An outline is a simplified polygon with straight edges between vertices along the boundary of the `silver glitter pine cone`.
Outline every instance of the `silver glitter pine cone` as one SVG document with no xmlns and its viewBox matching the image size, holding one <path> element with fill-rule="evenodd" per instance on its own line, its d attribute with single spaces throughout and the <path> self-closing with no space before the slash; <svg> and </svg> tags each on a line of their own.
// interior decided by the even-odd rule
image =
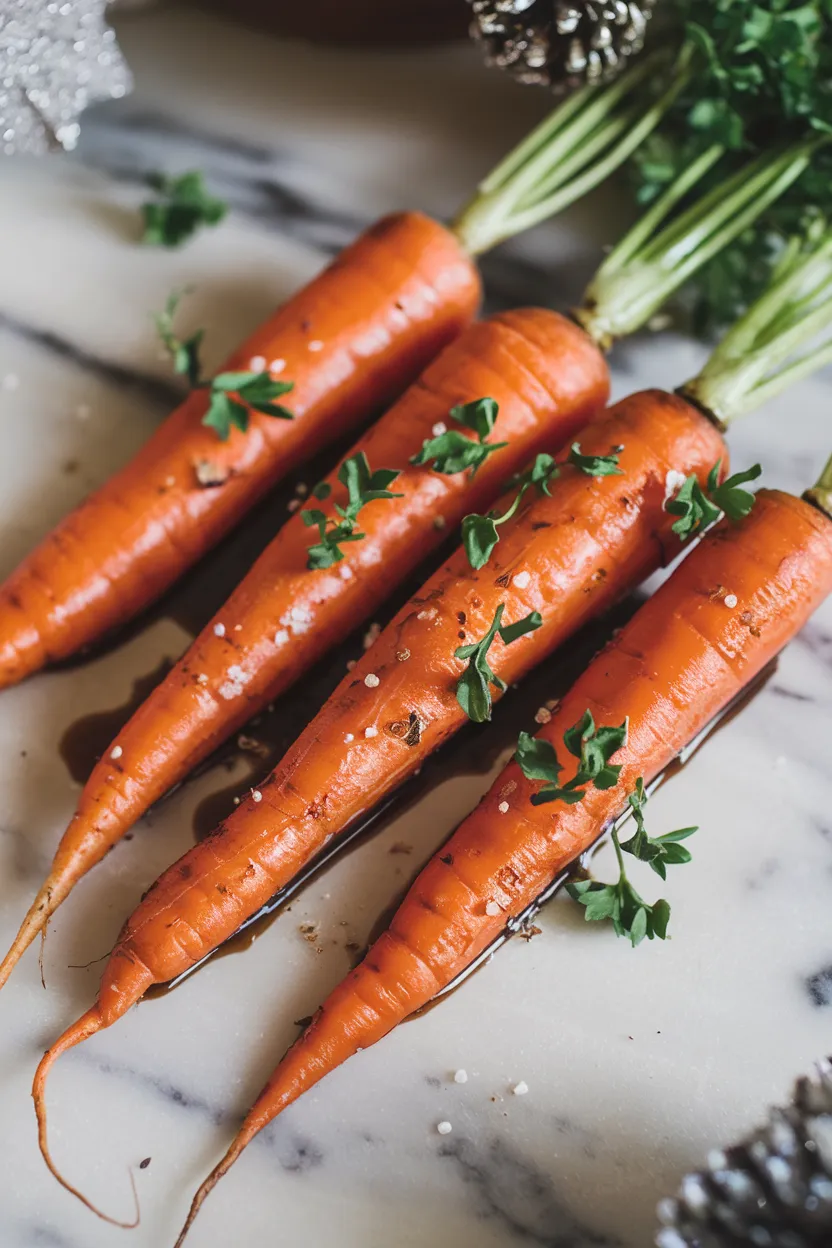
<svg viewBox="0 0 832 1248">
<path fill-rule="evenodd" d="M 657 0 L 641 0 L 629 3 L 624 0 L 604 0 L 600 3 L 580 0 L 469 0 L 473 13 L 470 33 L 484 48 L 487 62 L 508 72 L 522 83 L 547 86 L 558 92 L 608 80 L 620 72 L 629 57 L 642 50 L 648 21 Z"/>
<path fill-rule="evenodd" d="M 658 1213 L 664 1228 L 655 1239 L 659 1248 L 738 1248 L 739 1244 L 766 1248 L 829 1248 L 832 1243 L 832 1060 L 820 1062 L 814 1075 L 798 1081 L 791 1105 L 771 1109 L 766 1123 L 737 1145 L 709 1156 L 707 1170 L 686 1176 L 675 1199 L 661 1202 Z"/>
</svg>

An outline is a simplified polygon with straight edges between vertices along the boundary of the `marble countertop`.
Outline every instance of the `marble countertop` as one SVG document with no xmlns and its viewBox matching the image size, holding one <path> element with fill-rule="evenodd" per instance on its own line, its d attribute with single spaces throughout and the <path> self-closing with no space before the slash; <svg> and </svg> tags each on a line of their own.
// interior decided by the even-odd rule
<svg viewBox="0 0 832 1248">
<path fill-rule="evenodd" d="M 832 793 L 826 744 L 832 699 L 832 604 L 827 604 L 790 648 L 767 688 L 653 802 L 655 825 L 700 824 L 692 865 L 668 881 L 674 939 L 633 950 L 559 898 L 542 914 L 536 939 L 512 942 L 458 994 L 350 1063 L 266 1130 L 210 1201 L 192 1234 L 193 1248 L 295 1243 L 315 1248 L 482 1248 L 634 1246 L 653 1242 L 656 1203 L 715 1145 L 750 1127 L 828 1045 L 832 1012 Z M 447 215 L 493 160 L 546 107 L 543 98 L 484 71 L 471 48 L 392 54 L 310 50 L 177 10 L 125 15 L 119 35 L 138 82 L 135 96 L 89 115 L 75 157 L 0 162 L 0 428 L 0 569 L 4 574 L 74 502 L 123 462 L 162 418 L 177 394 L 147 319 L 174 286 L 193 285 L 193 321 L 207 326 L 209 366 L 374 215 L 406 204 Z M 45 992 L 32 950 L 0 998 L 0 1151 L 4 1174 L 0 1237 L 3 1248 L 161 1248 L 173 1242 L 190 1195 L 297 1028 L 349 966 L 348 944 L 360 944 L 421 859 L 469 809 L 488 782 L 482 775 L 449 779 L 316 879 L 246 953 L 215 961 L 170 996 L 146 1003 L 58 1066 L 49 1093 L 53 1152 L 73 1180 L 117 1217 L 131 1215 L 128 1167 L 152 1159 L 137 1175 L 143 1223 L 130 1234 L 100 1223 L 51 1180 L 39 1158 L 29 1086 L 39 1052 L 94 996 L 100 959 L 143 890 L 190 842 L 193 807 L 229 779 L 214 768 L 169 797 L 81 886 L 53 923 L 44 949 Z M 184 649 L 188 634 L 162 611 L 93 661 L 36 678 L 0 698 L 0 945 L 8 943 L 73 809 L 77 791 L 57 746 L 78 715 L 125 704 L 134 681 Z M 618 232 L 624 211 L 608 193 L 485 263 L 491 303 L 567 303 L 590 273 L 600 245 Z M 830 378 L 809 380 L 731 434 L 737 464 L 762 461 L 769 483 L 800 491 L 828 454 Z M 134 243 L 145 172 L 200 167 L 233 208 L 228 221 L 177 252 L 143 250 Z M 703 351 L 688 339 L 668 334 L 627 344 L 614 354 L 615 392 L 677 383 L 694 371 Z M 312 944 L 298 929 L 318 924 Z"/>
</svg>

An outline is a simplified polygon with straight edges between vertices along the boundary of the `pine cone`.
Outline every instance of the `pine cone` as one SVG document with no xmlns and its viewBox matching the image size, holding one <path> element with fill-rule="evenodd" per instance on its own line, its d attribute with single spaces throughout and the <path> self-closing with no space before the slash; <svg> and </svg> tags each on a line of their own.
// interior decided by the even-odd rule
<svg viewBox="0 0 832 1248">
<path fill-rule="evenodd" d="M 711 1154 L 706 1171 L 686 1176 L 676 1199 L 661 1202 L 658 1215 L 665 1227 L 654 1241 L 661 1248 L 735 1248 L 739 1245 L 764 1245 L 770 1248 L 828 1248 L 832 1241 L 832 1059 L 819 1064 L 815 1076 L 798 1080 L 791 1105 L 770 1110 L 767 1123 L 736 1146 Z"/>
<path fill-rule="evenodd" d="M 599 3 L 588 0 L 470 0 L 474 14 L 470 33 L 485 47 L 487 63 L 506 70 L 523 83 L 546 85 L 559 92 L 569 90 L 587 83 L 596 83 L 615 77 L 629 57 L 642 49 L 648 20 L 656 0 L 629 3 L 624 0 L 603 0 Z"/>
</svg>

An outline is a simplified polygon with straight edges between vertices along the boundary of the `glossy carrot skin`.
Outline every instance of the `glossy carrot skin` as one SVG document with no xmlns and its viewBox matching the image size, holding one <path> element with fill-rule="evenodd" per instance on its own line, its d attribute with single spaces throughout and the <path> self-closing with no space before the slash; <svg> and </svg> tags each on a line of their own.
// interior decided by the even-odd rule
<svg viewBox="0 0 832 1248">
<path fill-rule="evenodd" d="M 362 449 L 373 468 L 397 468 L 400 473 L 391 488 L 404 497 L 373 502 L 361 510 L 358 527 L 365 539 L 343 545 L 344 560 L 330 569 L 307 569 L 308 547 L 316 538 L 297 513 L 291 517 L 233 594 L 178 663 L 119 734 L 92 773 L 57 855 L 76 877 L 100 859 L 148 808 L 215 748 L 299 678 L 316 661 L 372 612 L 471 510 L 487 509 L 505 481 L 542 448 L 557 449 L 605 406 L 609 388 L 607 366 L 599 350 L 579 327 L 554 312 L 523 308 L 472 325 L 441 353 L 412 388 L 363 436 L 349 454 Z M 449 409 L 488 394 L 501 408 L 490 440 L 509 444 L 491 455 L 473 478 L 468 472 L 446 476 L 409 462 L 439 420 L 451 424 Z M 312 504 L 334 517 L 335 503 L 346 503 L 346 489 L 337 481 L 337 468 L 326 478 L 333 491 L 329 501 Z"/>
<path fill-rule="evenodd" d="M 327 442 L 343 435 L 400 393 L 473 317 L 481 295 L 477 271 L 449 230 L 419 213 L 407 213 L 382 219 L 342 253 L 331 266 L 283 305 L 226 363 L 229 370 L 249 369 L 253 358 L 284 362 L 275 372 L 295 386 L 285 402 L 296 418 L 289 422 L 254 413 L 246 435 L 235 429 L 226 444 L 201 423 L 208 405 L 205 390 L 189 395 L 130 463 L 70 514 L 0 586 L 0 688 L 14 683 L 52 661 L 71 655 L 140 612 L 221 539 L 278 479 Z M 221 486 L 203 489 L 196 480 L 195 467 L 203 459 L 230 471 Z"/>
<path fill-rule="evenodd" d="M 678 549 L 670 530 L 673 519 L 663 510 L 669 471 L 695 471 L 703 478 L 725 451 L 720 435 L 695 409 L 676 397 L 651 390 L 624 401 L 580 434 L 585 453 L 607 453 L 612 445 L 623 445 L 620 477 L 593 478 L 567 467 L 549 496 L 530 497 L 510 524 L 486 567 L 475 573 L 461 550 L 401 610 L 260 787 L 261 800 L 248 799 L 216 833 L 187 854 L 162 876 L 130 919 L 104 973 L 98 1006 L 104 1026 L 118 1018 L 152 983 L 171 980 L 220 943 L 335 836 L 395 788 L 466 721 L 454 692 L 463 665 L 453 654 L 461 642 L 482 638 L 502 601 L 508 623 L 539 609 L 545 622 L 538 631 L 507 647 L 496 642 L 489 659 L 495 672 L 508 684 L 520 678 L 588 619 L 602 611 Z"/>
<path fill-rule="evenodd" d="M 600 830 L 620 813 L 639 775 L 649 782 L 788 643 L 832 590 L 832 520 L 807 503 L 778 491 L 760 490 L 753 512 L 735 528 L 723 522 L 683 563 L 581 675 L 554 716 L 536 735 L 553 743 L 564 766 L 561 783 L 574 776 L 575 762 L 563 747 L 563 735 L 589 708 L 598 724 L 619 724 L 629 717 L 629 740 L 614 758 L 622 767 L 619 784 L 606 792 L 591 788 L 579 805 L 531 805 L 530 798 L 541 785 L 527 780 L 514 761 L 506 767 L 477 807 L 419 875 L 391 923 L 358 966 L 328 998 L 308 1029 L 288 1052 L 255 1104 L 230 1152 L 201 1191 L 201 1200 L 250 1139 L 287 1105 L 357 1051 L 372 1045 L 449 983 L 504 930 L 505 922 L 537 898 L 554 876 L 594 842 Z M 725 594 L 737 595 L 737 607 L 726 607 Z"/>
</svg>

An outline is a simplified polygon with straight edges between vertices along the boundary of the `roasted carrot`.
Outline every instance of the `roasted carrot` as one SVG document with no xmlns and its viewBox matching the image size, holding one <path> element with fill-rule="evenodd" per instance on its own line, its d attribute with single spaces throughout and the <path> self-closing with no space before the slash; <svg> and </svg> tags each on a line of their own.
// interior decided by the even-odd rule
<svg viewBox="0 0 832 1248">
<path fill-rule="evenodd" d="M 223 374 L 213 379 L 220 392 L 195 389 L 136 457 L 65 519 L 0 586 L 0 688 L 15 683 L 49 663 L 73 654 L 143 610 L 232 527 L 272 484 L 314 450 L 347 431 L 398 394 L 473 316 L 480 297 L 480 280 L 470 257 L 556 213 L 597 184 L 624 160 L 657 123 L 683 83 L 677 78 L 657 97 L 653 89 L 655 67 L 667 68 L 667 57 L 647 58 L 612 86 L 578 93 L 519 145 L 485 182 L 450 230 L 416 212 L 387 217 L 369 229 L 320 276 L 295 296 L 232 357 Z M 279 381 L 291 387 L 282 410 L 264 400 Z M 235 389 L 235 374 L 255 372 L 254 388 Z M 196 385 L 194 359 L 182 368 Z M 665 274 L 657 302 L 669 294 Z M 217 430 L 231 435 L 226 444 L 218 441 Z M 640 300 L 639 325 L 647 315 Z"/>
<path fill-rule="evenodd" d="M 320 540 L 304 559 L 307 543 L 301 517 L 290 522 L 181 662 L 110 747 L 85 788 L 79 809 L 60 845 L 52 871 L 37 896 L 0 971 L 0 987 L 23 952 L 80 877 L 120 838 L 147 807 L 299 675 L 381 598 L 438 540 L 434 522 L 454 525 L 469 508 L 466 524 L 488 529 L 489 519 L 477 520 L 477 510 L 494 496 L 497 470 L 515 469 L 538 447 L 556 450 L 606 393 L 606 374 L 598 348 L 572 324 L 551 313 L 528 310 L 503 316 L 467 331 L 353 452 L 365 456 L 386 480 L 396 471 L 400 498 L 364 509 L 369 534 L 359 544 L 351 526 L 342 524 L 343 492 L 332 497 L 328 511 L 306 509 L 301 516 L 318 527 Z M 655 297 L 644 291 L 645 275 L 652 275 L 664 295 L 679 279 L 667 254 L 682 254 L 686 273 L 742 228 L 806 166 L 804 150 L 758 162 L 722 187 L 715 209 L 709 197 L 653 236 L 680 196 L 711 168 L 714 156 L 698 161 L 650 212 L 649 258 L 643 254 L 645 224 L 640 222 L 606 259 L 583 307 L 576 315 L 603 341 L 637 325 L 655 309 Z M 424 437 L 442 428 L 455 401 L 479 398 L 493 408 L 505 407 L 493 439 L 480 449 L 458 431 L 459 449 L 440 466 L 434 455 L 437 444 L 451 435 Z M 337 576 L 329 567 L 334 545 L 341 560 Z M 341 532 L 345 551 L 334 540 Z"/>
<path fill-rule="evenodd" d="M 606 608 L 679 548 L 665 506 L 668 479 L 680 471 L 694 473 L 703 484 L 710 468 L 726 454 L 720 435 L 706 417 L 683 400 L 659 391 L 647 391 L 624 400 L 580 433 L 583 453 L 601 455 L 618 446 L 619 475 L 591 476 L 568 464 L 547 493 L 527 494 L 486 566 L 475 572 L 463 550 L 456 553 L 394 618 L 294 744 L 278 767 L 217 831 L 162 875 L 127 923 L 103 973 L 98 1003 L 52 1049 L 39 1078 L 39 1102 L 47 1068 L 60 1052 L 119 1019 L 154 982 L 167 982 L 195 963 L 230 934 L 328 842 L 415 771 L 425 759 L 466 721 L 455 689 L 465 665 L 454 653 L 461 643 L 481 640 L 502 603 L 506 625 L 539 611 L 542 626 L 511 644 L 496 641 L 488 656 L 495 677 L 507 683 L 516 681 L 586 621 Z"/>
<path fill-rule="evenodd" d="M 280 477 L 322 445 L 344 434 L 404 389 L 473 316 L 480 299 L 480 278 L 455 237 L 439 224 L 416 212 L 384 218 L 344 251 L 332 265 L 286 303 L 228 360 L 228 370 L 245 370 L 260 360 L 294 386 L 286 401 L 295 419 L 283 420 L 251 412 L 248 434 L 235 430 L 224 444 L 202 421 L 208 404 L 203 391 L 191 394 L 128 465 L 72 512 L 0 586 L 0 686 L 10 685 L 52 661 L 74 653 L 144 608 L 219 540 Z M 221 485 L 203 489 L 195 473 L 201 461 L 216 464 L 227 477 Z"/>
<path fill-rule="evenodd" d="M 578 804 L 532 805 L 537 783 L 526 778 L 515 760 L 506 767 L 477 807 L 419 875 L 388 928 L 372 946 L 360 965 L 334 990 L 275 1070 L 228 1152 L 197 1193 L 177 1247 L 181 1244 L 202 1202 L 255 1135 L 290 1103 L 355 1053 L 370 1046 L 441 991 L 502 933 L 508 920 L 534 901 L 557 873 L 594 842 L 600 830 L 620 814 L 639 777 L 650 780 L 781 650 L 832 590 L 832 520 L 809 503 L 780 492 L 762 490 L 751 513 L 736 528 L 723 520 L 578 679 L 552 719 L 536 736 L 561 750 L 563 736 L 589 709 L 598 725 L 630 724 L 625 745 L 613 756 L 620 769 L 618 782 L 609 789 L 590 788 Z M 564 768 L 564 781 L 573 777 L 577 765 L 571 757 Z"/>
<path fill-rule="evenodd" d="M 526 309 L 501 314 L 470 327 L 441 353 L 420 379 L 354 447 L 346 459 L 363 452 L 373 467 L 396 469 L 396 499 L 371 503 L 360 511 L 364 539 L 343 546 L 343 559 L 332 568 L 308 571 L 309 530 L 298 513 L 288 521 L 234 593 L 171 672 L 114 740 L 86 784 L 76 813 L 59 846 L 52 871 L 37 896 L 0 971 L 2 986 L 20 955 L 78 881 L 159 798 L 228 737 L 297 679 L 357 622 L 367 617 L 469 511 L 489 506 L 503 483 L 541 449 L 557 450 L 586 420 L 604 408 L 609 392 L 608 370 L 600 351 L 580 327 L 552 311 Z M 475 472 L 440 473 L 410 461 L 456 406 L 489 394 L 499 412 L 489 443 L 502 443 Z M 347 493 L 335 470 L 326 481 L 333 493 L 320 507 L 331 517 Z"/>
</svg>

